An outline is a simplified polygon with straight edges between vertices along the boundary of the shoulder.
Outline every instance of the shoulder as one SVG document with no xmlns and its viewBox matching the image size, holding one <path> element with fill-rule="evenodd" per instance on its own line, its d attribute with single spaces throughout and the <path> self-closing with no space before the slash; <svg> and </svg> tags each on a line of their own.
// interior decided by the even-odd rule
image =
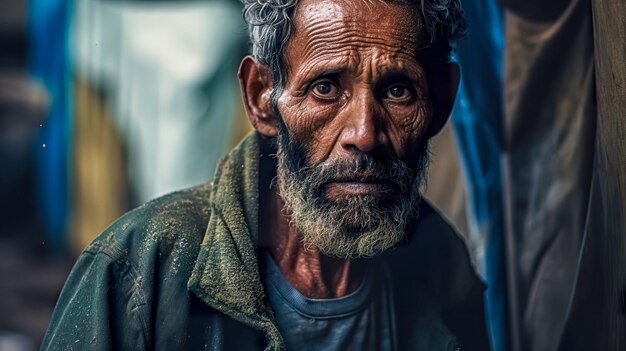
<svg viewBox="0 0 626 351">
<path fill-rule="evenodd" d="M 464 239 L 460 236 L 449 222 L 432 206 L 425 200 L 420 203 L 419 216 L 411 229 L 405 244 L 389 252 L 388 256 L 393 263 L 391 269 L 396 271 L 396 281 L 406 290 L 414 291 L 414 294 L 405 295 L 405 301 L 415 301 L 416 298 L 435 310 L 458 341 L 468 350 L 489 350 L 486 328 L 483 294 L 485 290 L 485 285 L 475 271 L 471 256 Z"/>
<path fill-rule="evenodd" d="M 143 205 L 129 212 L 116 221 L 92 242 L 85 250 L 83 255 L 103 256 L 139 274 L 151 269 L 155 266 L 163 263 L 175 264 L 184 270 L 190 271 L 195 260 L 206 229 L 210 213 L 210 201 L 209 197 L 211 184 L 207 183 L 201 185 L 162 196 Z"/>
<path fill-rule="evenodd" d="M 419 204 L 419 216 L 413 224 L 407 237 L 407 241 L 400 247 L 388 253 L 389 257 L 398 264 L 402 264 L 406 267 L 413 267 L 410 271 L 411 279 L 415 279 L 424 284 L 443 305 L 450 306 L 466 303 L 470 299 L 481 296 L 485 288 L 484 284 L 477 274 L 469 251 L 464 239 L 443 216 L 428 201 L 424 200 Z"/>
<path fill-rule="evenodd" d="M 86 248 L 74 266 L 59 297 L 42 349 L 64 349 L 71 344 L 77 349 L 96 349 L 153 348 L 157 322 L 153 320 L 157 310 L 171 321 L 182 321 L 187 310 L 183 307 L 188 299 L 187 282 L 198 252 L 209 217 L 209 200 L 210 184 L 199 186 L 167 195 L 152 201 L 126 214 L 108 228 Z M 180 333 L 179 324 L 172 322 L 167 330 L 159 330 L 159 337 L 163 340 Z"/>
<path fill-rule="evenodd" d="M 429 265 L 429 279 L 432 283 L 433 288 L 439 289 L 440 296 L 445 296 L 448 304 L 462 303 L 467 299 L 477 295 L 482 296 L 485 286 L 476 272 L 473 260 L 465 240 L 439 211 L 427 201 L 423 201 L 420 207 L 420 217 L 416 225 L 414 232 L 416 242 L 420 247 L 420 252 L 424 260 L 422 264 Z"/>
</svg>

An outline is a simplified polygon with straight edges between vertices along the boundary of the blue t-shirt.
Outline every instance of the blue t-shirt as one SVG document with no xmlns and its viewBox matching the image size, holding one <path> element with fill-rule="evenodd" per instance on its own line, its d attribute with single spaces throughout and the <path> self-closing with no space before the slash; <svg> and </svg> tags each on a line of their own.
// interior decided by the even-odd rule
<svg viewBox="0 0 626 351">
<path fill-rule="evenodd" d="M 265 252 L 264 259 L 263 282 L 266 288 L 270 305 L 274 311 L 277 325 L 288 350 L 396 350 L 395 332 L 391 280 L 384 267 L 370 264 L 360 287 L 352 293 L 343 297 L 327 299 L 311 299 L 304 296 L 287 281 L 269 253 Z"/>
</svg>

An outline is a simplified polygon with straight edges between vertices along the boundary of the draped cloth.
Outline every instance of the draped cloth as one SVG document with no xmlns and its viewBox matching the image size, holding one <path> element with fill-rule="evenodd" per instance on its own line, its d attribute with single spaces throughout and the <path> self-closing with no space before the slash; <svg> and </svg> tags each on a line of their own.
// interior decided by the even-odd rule
<svg viewBox="0 0 626 351">
<path fill-rule="evenodd" d="M 626 350 L 626 120 L 626 1 L 593 0 L 593 14 L 597 115 L 595 150 L 592 182 L 583 247 L 578 264 L 577 280 L 559 350 Z"/>
<path fill-rule="evenodd" d="M 245 28 L 239 3 L 230 0 L 173 2 L 135 1 L 84 0 L 75 2 L 75 16 L 72 28 L 73 42 L 72 56 L 77 75 L 106 94 L 106 104 L 126 149 L 128 178 L 132 206 L 177 189 L 201 183 L 212 176 L 218 159 L 226 153 L 235 131 L 234 118 L 238 101 L 236 78 L 236 70 L 246 44 Z"/>
<path fill-rule="evenodd" d="M 592 3 L 588 0 L 528 1 L 501 1 L 508 10 L 506 21 L 504 155 L 505 206 L 507 222 L 507 263 L 510 298 L 512 350 L 556 350 L 560 343 L 563 350 L 625 350 L 624 313 L 620 308 L 626 277 L 624 273 L 626 257 L 624 211 L 626 200 L 624 169 L 626 155 L 624 113 L 626 109 L 625 20 L 624 2 L 602 0 Z"/>
</svg>

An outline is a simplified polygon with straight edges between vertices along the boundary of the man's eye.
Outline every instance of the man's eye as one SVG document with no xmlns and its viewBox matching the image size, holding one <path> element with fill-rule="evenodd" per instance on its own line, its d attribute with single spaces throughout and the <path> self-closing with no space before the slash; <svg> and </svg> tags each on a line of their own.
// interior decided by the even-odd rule
<svg viewBox="0 0 626 351">
<path fill-rule="evenodd" d="M 411 93 L 409 89 L 407 87 L 400 85 L 395 85 L 386 90 L 386 97 L 390 99 L 397 100 L 403 100 L 407 99 L 411 97 Z"/>
<path fill-rule="evenodd" d="M 327 81 L 323 81 L 321 82 L 315 83 L 312 90 L 315 95 L 321 98 L 327 99 L 336 97 L 337 93 L 338 93 L 337 89 L 335 85 Z"/>
</svg>

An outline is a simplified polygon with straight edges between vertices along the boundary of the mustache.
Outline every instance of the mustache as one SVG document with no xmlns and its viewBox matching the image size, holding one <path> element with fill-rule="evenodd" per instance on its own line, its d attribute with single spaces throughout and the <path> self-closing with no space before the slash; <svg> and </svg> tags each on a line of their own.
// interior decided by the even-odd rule
<svg viewBox="0 0 626 351">
<path fill-rule="evenodd" d="M 330 183 L 351 182 L 384 182 L 393 184 L 402 191 L 406 191 L 409 187 L 413 179 L 414 173 L 404 162 L 396 158 L 392 158 L 378 159 L 369 154 L 359 154 L 347 159 L 327 160 L 313 166 L 300 168 L 300 172 L 315 179 L 317 184 L 322 185 Z"/>
</svg>

